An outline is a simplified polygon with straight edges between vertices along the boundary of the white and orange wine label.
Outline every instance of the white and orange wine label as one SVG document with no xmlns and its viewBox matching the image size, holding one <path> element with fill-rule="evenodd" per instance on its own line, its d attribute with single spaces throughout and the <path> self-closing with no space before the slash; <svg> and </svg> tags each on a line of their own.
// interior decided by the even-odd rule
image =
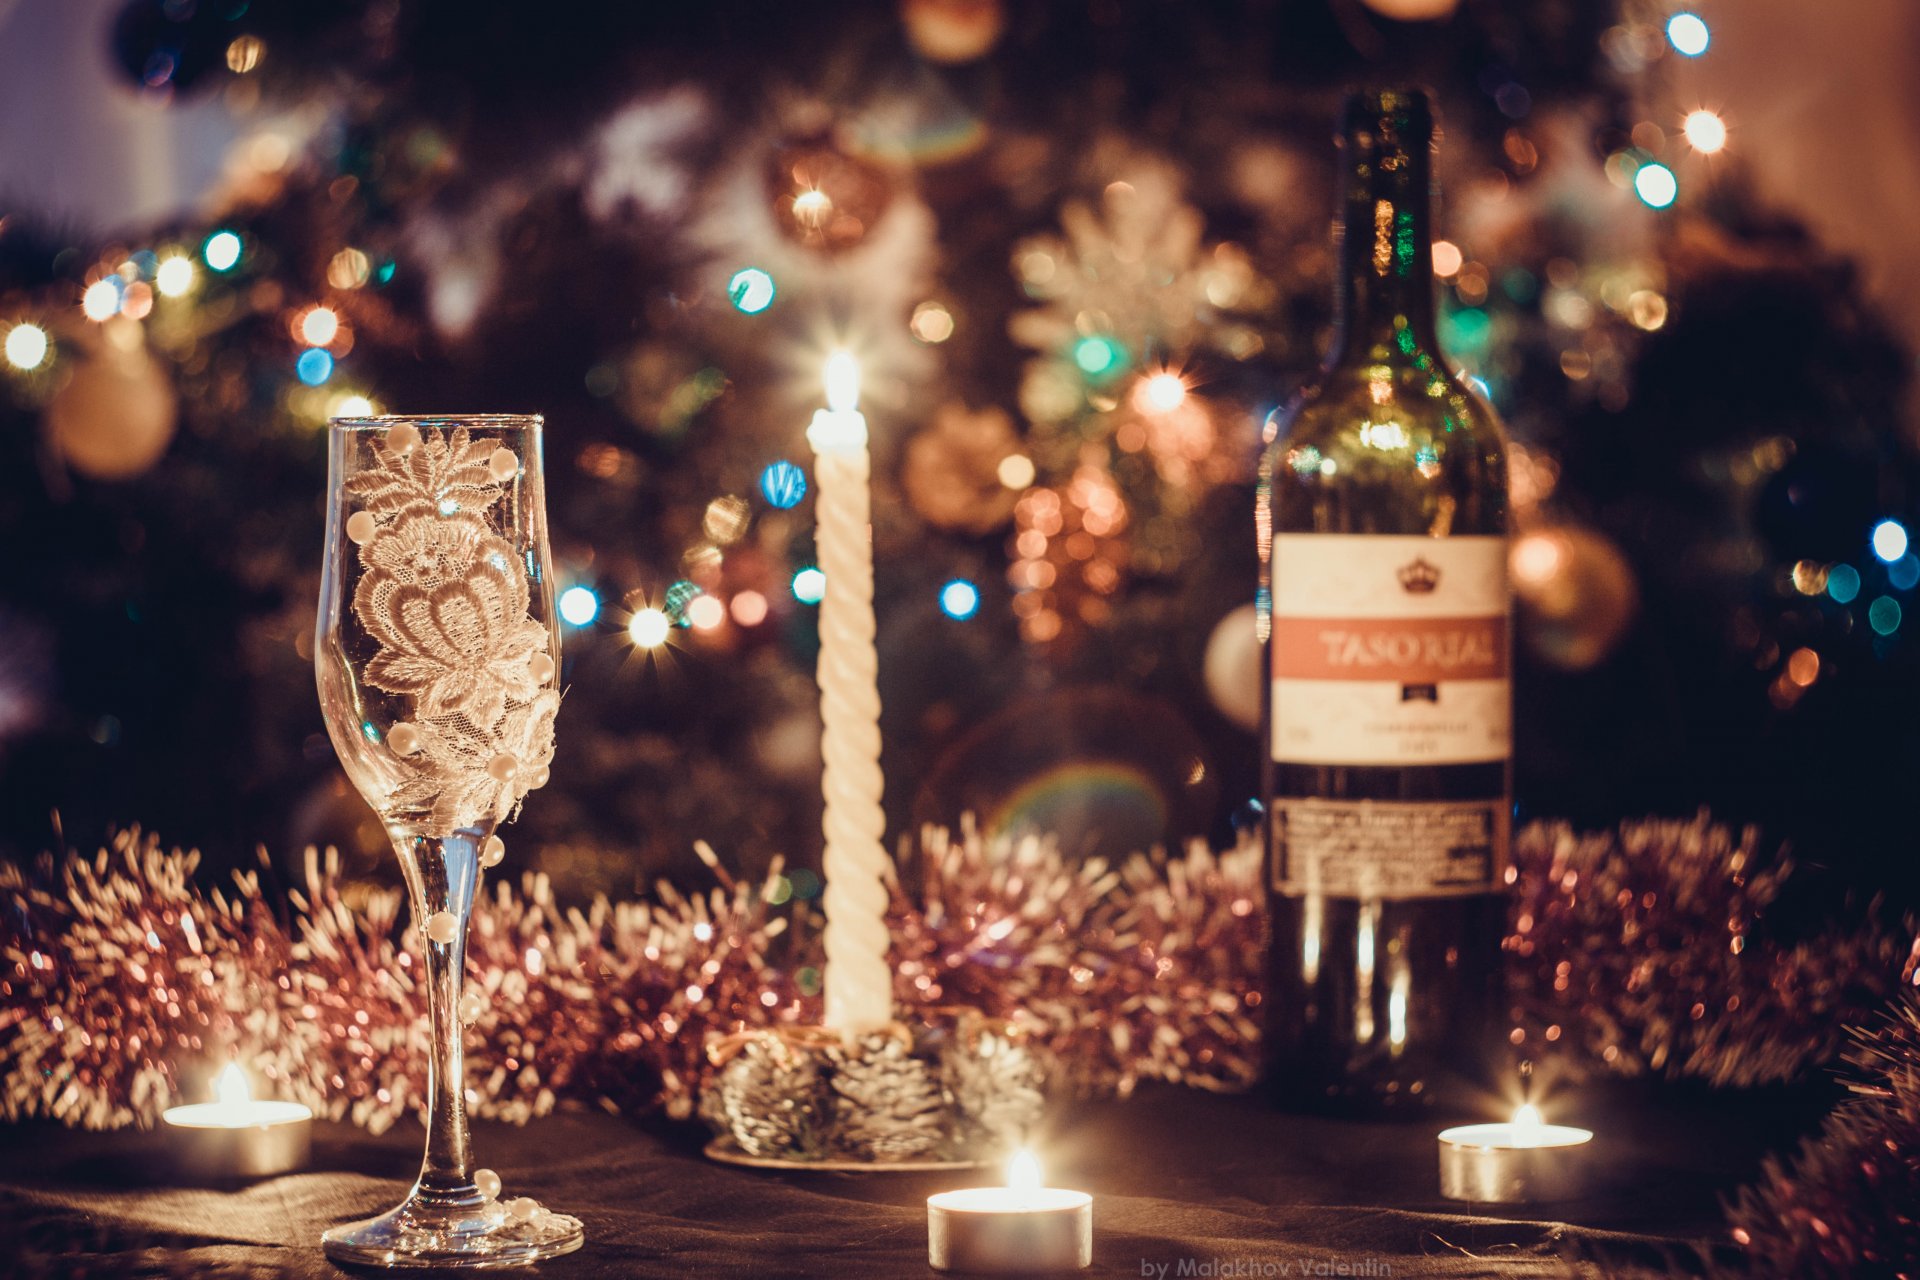
<svg viewBox="0 0 1920 1280">
<path fill-rule="evenodd" d="M 1277 762 L 1309 765 L 1410 766 L 1498 762 L 1510 756 L 1511 728 L 1507 541 L 1497 536 L 1434 537 L 1389 535 L 1279 534 L 1272 540 L 1271 757 Z"/>
</svg>

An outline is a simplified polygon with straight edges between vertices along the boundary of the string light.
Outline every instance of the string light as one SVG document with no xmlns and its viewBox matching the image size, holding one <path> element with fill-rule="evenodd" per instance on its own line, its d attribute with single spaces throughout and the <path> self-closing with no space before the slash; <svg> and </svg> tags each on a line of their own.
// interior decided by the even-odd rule
<svg viewBox="0 0 1920 1280">
<path fill-rule="evenodd" d="M 87 287 L 82 296 L 82 313 L 90 320 L 102 322 L 113 316 L 120 309 L 123 287 L 121 279 L 117 274 L 108 276 Z"/>
<path fill-rule="evenodd" d="M 940 303 L 933 301 L 920 303 L 914 310 L 909 323 L 910 332 L 917 340 L 927 344 L 937 344 L 945 342 L 954 332 L 955 324 L 952 314 Z"/>
<path fill-rule="evenodd" d="M 672 621 L 662 609 L 649 606 L 636 611 L 630 619 L 627 628 L 629 637 L 637 647 L 648 650 L 657 649 L 666 642 L 672 628 Z"/>
<path fill-rule="evenodd" d="M 688 623 L 696 630 L 709 631 L 721 625 L 727 616 L 727 607 L 716 597 L 709 595 L 701 595 L 688 604 L 685 612 Z"/>
<path fill-rule="evenodd" d="M 1875 525 L 1871 533 L 1871 544 L 1875 555 L 1882 561 L 1890 564 L 1901 559 L 1908 551 L 1910 541 L 1908 531 L 1898 520 L 1884 519 Z"/>
<path fill-rule="evenodd" d="M 773 278 L 766 271 L 753 267 L 745 267 L 734 273 L 728 283 L 728 295 L 733 306 L 744 314 L 757 314 L 767 309 L 775 299 L 776 291 Z"/>
<path fill-rule="evenodd" d="M 334 363 L 332 355 L 322 348 L 315 347 L 304 350 L 296 360 L 296 373 L 300 380 L 308 386 L 318 386 L 324 384 L 332 374 Z"/>
<path fill-rule="evenodd" d="M 824 596 L 825 575 L 818 567 L 808 566 L 795 573 L 791 582 L 791 591 L 796 600 L 806 605 L 817 605 Z"/>
<path fill-rule="evenodd" d="M 1667 23 L 1666 32 L 1669 42 L 1675 50 L 1684 56 L 1697 57 L 1707 51 L 1711 41 L 1711 32 L 1705 21 L 1696 14 L 1683 10 L 1673 15 Z"/>
<path fill-rule="evenodd" d="M 195 273 L 191 260 L 182 255 L 174 254 L 161 261 L 157 266 L 154 279 L 155 286 L 162 295 L 175 298 L 183 296 L 192 288 Z"/>
<path fill-rule="evenodd" d="M 325 306 L 315 306 L 303 313 L 299 319 L 297 329 L 299 338 L 311 347 L 325 347 L 331 344 L 339 334 L 340 324 L 337 313 Z"/>
<path fill-rule="evenodd" d="M 1727 132 L 1725 124 L 1715 112 L 1705 109 L 1699 109 L 1689 113 L 1683 121 L 1683 133 L 1690 146 L 1702 154 L 1715 154 L 1723 149 L 1727 140 Z"/>
<path fill-rule="evenodd" d="M 239 235 L 229 230 L 220 230 L 209 236 L 203 245 L 202 256 L 208 267 L 217 272 L 227 272 L 239 263 L 242 254 L 243 243 Z"/>
<path fill-rule="evenodd" d="M 1027 455 L 1015 453 L 1003 458 L 997 466 L 996 475 L 1002 485 L 1009 489 L 1019 491 L 1030 487 L 1038 476 L 1034 462 Z"/>
<path fill-rule="evenodd" d="M 8 331 L 4 346 L 5 355 L 9 363 L 19 370 L 26 371 L 38 368 L 45 360 L 51 347 L 47 332 L 39 326 L 30 322 L 21 322 Z"/>
<path fill-rule="evenodd" d="M 1435 274 L 1443 278 L 1450 278 L 1458 273 L 1464 264 L 1463 252 L 1451 241 L 1439 240 L 1433 243 L 1431 253 Z"/>
<path fill-rule="evenodd" d="M 754 590 L 744 590 L 735 595 L 731 602 L 730 611 L 736 623 L 744 627 L 757 626 L 766 619 L 769 611 L 768 601 L 762 593 Z"/>
<path fill-rule="evenodd" d="M 1188 395 L 1186 383 L 1179 375 L 1169 370 L 1162 370 L 1142 379 L 1136 389 L 1134 397 L 1136 407 L 1143 412 L 1153 414 L 1167 414 L 1178 410 L 1184 403 Z"/>
<path fill-rule="evenodd" d="M 1678 194 L 1677 180 L 1671 170 L 1657 162 L 1648 162 L 1641 165 L 1635 173 L 1633 181 L 1635 192 L 1644 203 L 1653 209 L 1663 209 L 1673 204 Z"/>
<path fill-rule="evenodd" d="M 576 627 L 583 627 L 593 622 L 598 615 L 600 608 L 599 597 L 590 587 L 577 585 L 563 592 L 558 599 L 558 610 L 564 622 Z"/>
<path fill-rule="evenodd" d="M 962 578 L 956 578 L 949 581 L 942 587 L 939 598 L 941 611 L 948 617 L 960 621 L 971 619 L 978 611 L 980 600 L 979 591 L 972 582 Z"/>
</svg>

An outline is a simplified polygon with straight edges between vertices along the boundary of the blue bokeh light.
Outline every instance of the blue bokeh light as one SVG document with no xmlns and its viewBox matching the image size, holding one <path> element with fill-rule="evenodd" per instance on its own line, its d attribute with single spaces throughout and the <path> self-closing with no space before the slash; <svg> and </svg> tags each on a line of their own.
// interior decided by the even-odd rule
<svg viewBox="0 0 1920 1280">
<path fill-rule="evenodd" d="M 956 578 L 947 582 L 940 591 L 939 601 L 941 610 L 947 617 L 961 621 L 970 619 L 978 612 L 980 601 L 979 591 L 972 582 L 962 578 Z"/>
<path fill-rule="evenodd" d="M 1873 630 L 1882 637 L 1890 635 L 1901 626 L 1902 611 L 1898 602 L 1887 596 L 1880 596 L 1872 602 L 1868 610 L 1868 620 Z"/>
<path fill-rule="evenodd" d="M 588 586 L 576 585 L 563 592 L 558 599 L 558 608 L 563 621 L 577 627 L 589 625 L 599 615 L 600 603 L 596 593 Z"/>
<path fill-rule="evenodd" d="M 1899 560 L 1907 553 L 1910 541 L 1908 531 L 1899 521 L 1890 518 L 1881 520 L 1874 527 L 1871 534 L 1871 544 L 1875 555 L 1882 561 L 1890 564 Z"/>
<path fill-rule="evenodd" d="M 330 378 L 334 368 L 334 358 L 326 349 L 315 347 L 304 350 L 296 360 L 296 372 L 301 382 L 308 386 L 320 386 Z"/>
<path fill-rule="evenodd" d="M 1834 601 L 1841 604 L 1847 604 L 1855 599 L 1860 589 L 1861 581 L 1858 571 L 1848 564 L 1837 564 L 1829 571 L 1827 579 L 1827 592 Z"/>
<path fill-rule="evenodd" d="M 818 567 L 808 566 L 797 571 L 792 578 L 791 585 L 792 594 L 799 602 L 809 605 L 817 605 L 824 595 L 826 577 Z"/>
<path fill-rule="evenodd" d="M 730 279 L 728 287 L 729 298 L 735 308 L 742 313 L 750 315 L 757 314 L 767 309 L 775 299 L 776 293 L 774 281 L 770 274 L 758 268 L 748 267 L 735 272 Z"/>
<path fill-rule="evenodd" d="M 1683 10 L 1673 15 L 1667 23 L 1666 32 L 1669 42 L 1676 51 L 1686 57 L 1697 57 L 1706 52 L 1711 42 L 1711 32 L 1706 22 L 1697 14 Z"/>
<path fill-rule="evenodd" d="M 760 488 L 767 501 L 776 508 L 784 510 L 796 506 L 807 493 L 807 483 L 804 471 L 798 466 L 784 459 L 773 462 L 764 469 L 760 478 Z"/>
</svg>

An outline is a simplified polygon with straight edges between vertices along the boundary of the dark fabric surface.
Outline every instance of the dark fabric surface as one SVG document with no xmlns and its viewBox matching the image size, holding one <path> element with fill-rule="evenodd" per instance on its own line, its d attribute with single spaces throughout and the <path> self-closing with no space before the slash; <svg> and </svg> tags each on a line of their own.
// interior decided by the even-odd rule
<svg viewBox="0 0 1920 1280">
<path fill-rule="evenodd" d="M 1051 1182 L 1095 1193 L 1095 1276 L 1587 1276 L 1676 1267 L 1707 1274 L 1724 1234 L 1718 1200 L 1816 1120 L 1827 1099 L 1813 1094 L 1726 1097 L 1693 1093 L 1592 1096 L 1579 1121 L 1599 1130 L 1594 1183 L 1583 1200 L 1526 1211 L 1476 1211 L 1438 1198 L 1434 1138 L 1441 1121 L 1365 1122 L 1279 1115 L 1253 1100 L 1154 1088 L 1129 1099 L 1064 1107 L 1038 1142 Z M 527 1194 L 583 1220 L 589 1241 L 581 1253 L 542 1265 L 542 1273 L 557 1277 L 933 1277 L 926 1263 L 925 1196 L 939 1190 L 996 1180 L 987 1175 L 858 1175 L 770 1173 L 716 1165 L 699 1156 L 700 1135 L 585 1112 L 537 1120 L 523 1129 L 477 1125 L 477 1159 L 502 1173 L 509 1194 Z M 232 1190 L 172 1186 L 163 1134 L 82 1134 L 38 1126 L 0 1128 L 0 1260 L 11 1274 L 339 1276 L 317 1244 L 324 1226 L 384 1210 L 399 1200 L 417 1167 L 421 1131 L 411 1124 L 379 1138 L 331 1124 L 318 1126 L 311 1169 Z"/>
</svg>

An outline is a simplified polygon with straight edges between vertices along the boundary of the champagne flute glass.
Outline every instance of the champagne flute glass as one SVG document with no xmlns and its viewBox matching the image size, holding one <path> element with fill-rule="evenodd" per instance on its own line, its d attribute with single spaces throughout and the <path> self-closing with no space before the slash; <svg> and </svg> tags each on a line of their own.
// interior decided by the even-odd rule
<svg viewBox="0 0 1920 1280">
<path fill-rule="evenodd" d="M 466 929 L 482 868 L 497 861 L 505 848 L 494 829 L 514 814 L 528 791 L 545 783 L 552 752 L 559 649 L 547 539 L 539 416 L 484 416 L 336 418 L 330 428 L 326 550 L 314 649 L 320 703 L 336 751 L 351 780 L 384 821 L 401 863 L 416 929 L 422 930 L 431 1031 L 425 1156 L 419 1177 L 402 1205 L 373 1219 L 333 1227 L 322 1236 L 327 1255 L 340 1263 L 392 1267 L 513 1267 L 580 1248 L 580 1222 L 516 1199 L 510 1209 L 475 1184 L 464 1101 L 463 1034 L 459 1013 Z"/>
</svg>

